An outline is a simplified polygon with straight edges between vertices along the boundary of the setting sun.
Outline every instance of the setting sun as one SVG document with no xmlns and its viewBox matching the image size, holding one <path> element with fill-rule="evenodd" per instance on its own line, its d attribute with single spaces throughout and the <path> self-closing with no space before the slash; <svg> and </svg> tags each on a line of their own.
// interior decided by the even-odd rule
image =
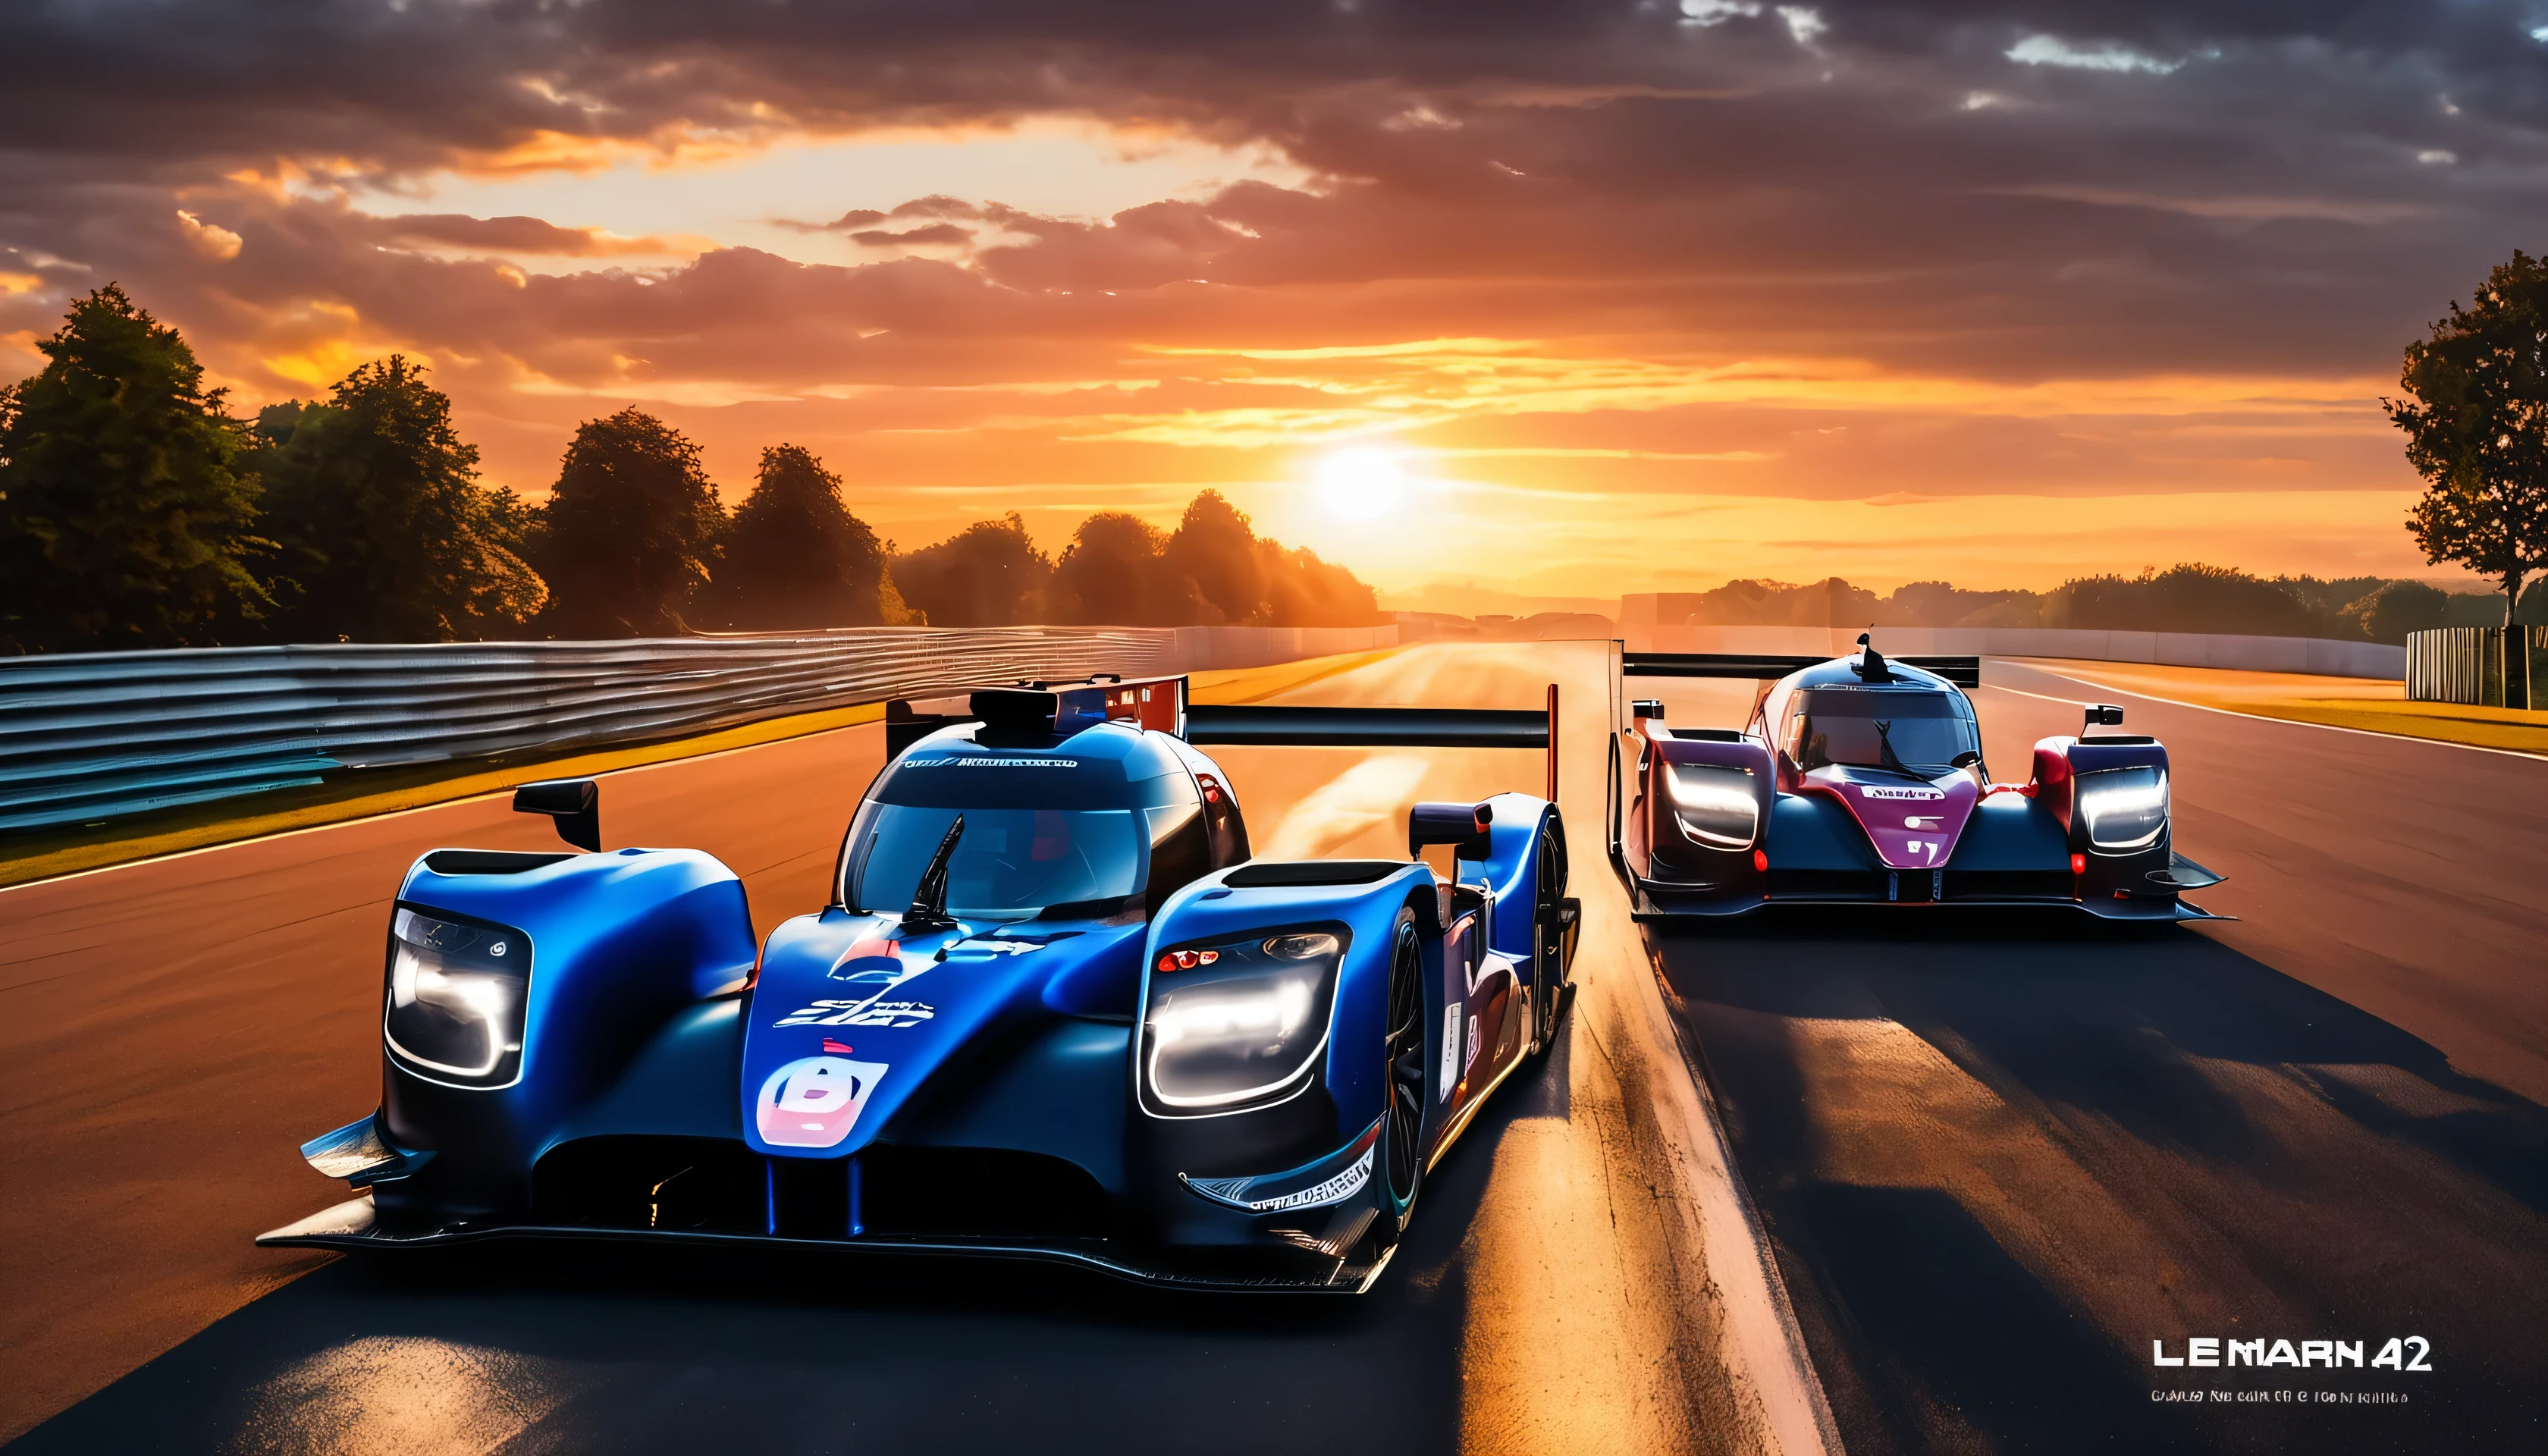
<svg viewBox="0 0 2548 1456">
<path fill-rule="evenodd" d="M 1351 520 L 1372 520 L 1388 515 L 1396 509 L 1407 481 L 1395 455 L 1373 448 L 1352 448 L 1328 457 L 1316 468 L 1315 483 L 1320 504 L 1335 517 Z"/>
</svg>

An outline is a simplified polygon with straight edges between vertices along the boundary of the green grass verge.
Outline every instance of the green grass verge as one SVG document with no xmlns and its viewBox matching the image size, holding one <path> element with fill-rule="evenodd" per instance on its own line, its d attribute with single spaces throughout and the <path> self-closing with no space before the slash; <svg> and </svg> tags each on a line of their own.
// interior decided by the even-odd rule
<svg viewBox="0 0 2548 1456">
<path fill-rule="evenodd" d="M 2399 682 L 2069 660 L 2045 659 L 2034 663 L 2080 682 L 2097 682 L 2200 706 L 2283 720 L 2537 755 L 2548 756 L 2548 711 L 2407 700 Z"/>
<path fill-rule="evenodd" d="M 2295 698 L 2205 704 L 2271 717 L 2401 736 L 2548 756 L 2548 711 L 2524 711 L 2440 703 L 2400 702 L 2371 705 L 2359 701 Z"/>
</svg>

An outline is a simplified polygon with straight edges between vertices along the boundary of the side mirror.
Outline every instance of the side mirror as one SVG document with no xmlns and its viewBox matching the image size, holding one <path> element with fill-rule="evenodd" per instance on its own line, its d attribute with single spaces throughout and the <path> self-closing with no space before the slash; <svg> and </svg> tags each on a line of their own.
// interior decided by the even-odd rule
<svg viewBox="0 0 2548 1456">
<path fill-rule="evenodd" d="M 2085 710 L 2085 719 L 2082 732 L 2094 727 L 2118 727 L 2124 723 L 2124 710 L 2121 706 L 2112 704 L 2088 704 Z"/>
<path fill-rule="evenodd" d="M 1631 702 L 1631 717 L 1637 720 L 1665 720 L 1665 704 L 1659 699 L 1636 699 Z"/>
<path fill-rule="evenodd" d="M 1410 859 L 1420 858 L 1423 848 L 1433 845 L 1451 845 L 1456 859 L 1481 862 L 1489 856 L 1492 809 L 1487 803 L 1418 802 L 1410 809 L 1409 823 Z"/>
<path fill-rule="evenodd" d="M 1981 759 L 1980 753 L 1972 751 L 1965 751 L 1956 755 L 1950 763 L 1951 768 L 1960 769 L 1969 767 L 1979 763 Z"/>
<path fill-rule="evenodd" d="M 590 778 L 537 781 L 517 787 L 512 806 L 516 812 L 547 814 L 555 818 L 557 831 L 564 842 L 589 852 L 598 852 L 601 844 L 598 823 L 598 785 Z"/>
</svg>

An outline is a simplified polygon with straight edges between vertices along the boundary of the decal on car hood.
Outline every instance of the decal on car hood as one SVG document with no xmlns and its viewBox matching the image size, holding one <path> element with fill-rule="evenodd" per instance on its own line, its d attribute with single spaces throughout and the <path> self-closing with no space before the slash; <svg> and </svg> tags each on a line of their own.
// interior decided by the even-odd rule
<svg viewBox="0 0 2548 1456">
<path fill-rule="evenodd" d="M 772 936 L 745 1009 L 741 1084 L 746 1141 L 761 1152 L 798 1156 L 841 1156 L 872 1140 L 956 1053 L 1005 1018 L 1046 1014 L 1041 1003 L 1046 983 L 1084 961 L 1079 946 L 1101 951 L 1099 940 L 1071 930 L 1033 931 L 988 922 L 908 931 L 895 917 L 833 914 L 789 920 Z"/>
<path fill-rule="evenodd" d="M 1862 781 L 1842 769 L 1815 770 L 1806 779 L 1807 788 L 1838 799 L 1862 828 L 1884 866 L 1894 869 L 1934 869 L 1948 864 L 1979 795 L 1971 776 L 1960 772 L 1924 784 L 1893 778 L 1883 781 Z"/>
<path fill-rule="evenodd" d="M 906 1028 L 935 1018 L 935 1009 L 926 1003 L 907 1000 L 885 1001 L 853 1001 L 827 997 L 772 1022 L 774 1028 L 805 1025 Z"/>
</svg>

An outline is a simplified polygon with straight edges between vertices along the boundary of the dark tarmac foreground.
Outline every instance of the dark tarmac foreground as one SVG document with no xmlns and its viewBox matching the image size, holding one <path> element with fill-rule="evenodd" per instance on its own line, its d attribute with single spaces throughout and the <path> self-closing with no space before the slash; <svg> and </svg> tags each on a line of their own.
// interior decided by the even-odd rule
<svg viewBox="0 0 2548 1456">
<path fill-rule="evenodd" d="M 1500 1091 L 1427 1182 L 1410 1240 L 1365 1298 L 1176 1296 L 1045 1265 L 899 1262 L 823 1249 L 785 1255 L 524 1242 L 361 1259 L 251 1246 L 252 1235 L 345 1197 L 294 1156 L 297 1142 L 369 1110 L 377 1099 L 381 940 L 400 869 L 430 845 L 544 848 L 550 826 L 481 799 L 0 893 L 0 1124 L 14 1179 L 0 1210 L 0 1430 L 24 1430 L 16 1451 L 457 1452 L 1247 1451 L 1804 1452 L 1821 1449 L 1823 1413 L 1617 889 L 1599 858 L 1603 651 L 1597 646 L 1415 649 L 1318 683 L 1314 700 L 1533 706 L 1552 680 L 1567 682 L 1568 806 L 1587 920 L 1563 1041 Z M 605 777 L 605 842 L 700 845 L 743 872 L 761 930 L 823 900 L 843 822 L 881 759 L 880 731 L 866 726 Z M 1248 749 L 1224 753 L 1261 856 L 1404 854 L 1407 803 L 1542 783 L 1539 753 Z"/>
<path fill-rule="evenodd" d="M 1695 1043 L 1851 1453 L 2001 1451 L 2518 1452 L 2548 1446 L 2548 1116 L 2539 1104 L 2548 968 L 2548 763 L 2164 706 L 1994 661 L 1978 702 L 1996 776 L 2021 779 L 2034 738 L 2077 729 L 2077 707 L 2022 693 L 2127 703 L 2129 731 L 2156 732 L 2172 751 L 2180 850 L 2233 877 L 2193 899 L 2241 921 L 2194 927 L 2113 931 L 2058 912 L 2013 920 L 1968 913 L 1793 910 L 1729 925 L 1649 934 L 1676 1015 Z M 2181 1358 L 2193 1337 L 2362 1341 L 2364 1369 L 2159 1367 L 2151 1344 Z M 2428 1374 L 2368 1368 L 2389 1339 L 2429 1339 Z M 1688 693 L 1678 722 L 1719 722 L 1716 701 Z"/>
<path fill-rule="evenodd" d="M 1507 1087 L 1426 1186 L 1424 1216 L 1370 1298 L 1180 1296 L 1053 1266 L 859 1257 L 706 1253 L 587 1244 L 501 1244 L 390 1258 L 338 1260 L 240 1310 L 7 1448 L 15 1453 L 128 1450 L 279 1452 L 748 1450 L 767 1453 L 1199 1450 L 1283 1453 L 1314 1440 L 1346 1450 L 1446 1451 L 1460 1447 L 1462 1353 L 1470 1266 L 1458 1256 L 1485 1190 L 1499 1135 L 1516 1119 L 1563 1114 L 1566 1047 Z"/>
<path fill-rule="evenodd" d="M 546 827 L 474 803 L 0 894 L 0 1120 L 15 1165 L 0 1223 L 0 1350 L 30 1430 L 10 1451 L 1198 1450 L 1751 1451 L 1778 1424 L 1758 1403 L 1778 1336 L 1717 1238 L 1736 1228 L 1661 1110 L 1682 1068 L 1638 1007 L 1676 1025 L 1710 1085 L 1848 1451 L 2535 1452 L 2548 1446 L 2548 763 L 2161 705 L 1997 661 L 1979 699 L 1993 768 L 2021 779 L 2034 738 L 2076 729 L 2079 700 L 2118 701 L 2172 748 L 2179 849 L 2233 877 L 2195 898 L 2239 922 L 2120 934 L 2074 920 L 1860 912 L 1634 933 L 1597 858 L 1597 689 L 1562 648 L 1419 649 L 1320 685 L 1322 700 L 1522 703 L 1551 677 L 1570 684 L 1568 810 L 1589 918 L 1584 987 L 1549 1063 L 1503 1091 L 1431 1181 L 1409 1248 L 1361 1301 L 1179 1298 L 1047 1268 L 515 1245 L 376 1262 L 250 1249 L 248 1235 L 341 1196 L 291 1157 L 291 1142 L 360 1112 L 374 1093 L 381 900 L 420 843 L 537 846 Z M 604 824 L 613 842 L 700 843 L 745 869 L 763 926 L 818 894 L 841 817 L 880 752 L 872 730 L 855 730 L 607 779 Z M 1388 853 L 1410 797 L 1455 797 L 1536 774 L 1532 758 L 1268 750 L 1228 761 L 1273 853 Z M 2194 1337 L 2362 1341 L 2364 1369 L 2157 1367 Z M 2390 1338 L 2429 1340 L 2429 1373 L 2366 1368 Z M 1664 687 L 1681 723 L 1728 720 L 1685 682 Z"/>
</svg>

